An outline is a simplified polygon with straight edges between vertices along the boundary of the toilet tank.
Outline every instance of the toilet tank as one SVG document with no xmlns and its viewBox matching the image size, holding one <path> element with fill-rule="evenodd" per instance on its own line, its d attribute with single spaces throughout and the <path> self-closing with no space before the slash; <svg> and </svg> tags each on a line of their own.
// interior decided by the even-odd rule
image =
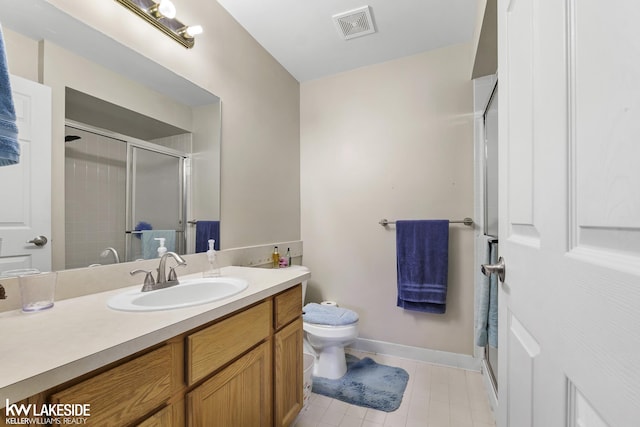
<svg viewBox="0 0 640 427">
<path fill-rule="evenodd" d="M 287 268 L 304 273 L 310 272 L 310 269 L 307 267 L 299 265 L 292 265 Z M 302 303 L 304 307 L 307 285 L 307 280 L 303 280 L 302 283 Z"/>
</svg>

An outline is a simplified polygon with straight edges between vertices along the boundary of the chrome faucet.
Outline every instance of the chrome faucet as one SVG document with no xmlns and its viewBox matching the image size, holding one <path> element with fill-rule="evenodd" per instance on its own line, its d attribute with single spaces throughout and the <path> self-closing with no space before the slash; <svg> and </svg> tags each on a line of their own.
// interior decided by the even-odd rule
<svg viewBox="0 0 640 427">
<path fill-rule="evenodd" d="M 100 255 L 100 257 L 105 258 L 110 254 L 108 253 L 112 253 L 115 261 L 115 263 L 120 263 L 119 255 L 118 254 L 116 250 L 112 247 L 107 247 Z"/>
<path fill-rule="evenodd" d="M 158 269 L 157 280 L 154 279 L 151 271 L 139 269 L 130 272 L 131 276 L 140 273 L 144 273 L 146 274 L 143 286 L 141 292 L 144 292 L 161 289 L 177 285 L 179 282 L 174 269 L 181 266 L 186 266 L 186 261 L 181 256 L 174 252 L 167 252 L 160 257 L 160 261 Z M 166 261 L 169 256 L 173 257 L 178 264 L 174 267 L 170 267 L 169 275 L 166 275 Z"/>
<path fill-rule="evenodd" d="M 161 256 L 158 271 L 157 279 L 156 283 L 158 287 L 157 289 L 172 286 L 178 284 L 177 276 L 175 272 L 175 268 L 182 266 L 186 266 L 186 262 L 181 256 L 174 252 L 167 252 Z M 165 273 L 166 265 L 166 261 L 169 256 L 173 257 L 177 263 L 177 266 L 170 268 L 168 276 Z"/>
</svg>

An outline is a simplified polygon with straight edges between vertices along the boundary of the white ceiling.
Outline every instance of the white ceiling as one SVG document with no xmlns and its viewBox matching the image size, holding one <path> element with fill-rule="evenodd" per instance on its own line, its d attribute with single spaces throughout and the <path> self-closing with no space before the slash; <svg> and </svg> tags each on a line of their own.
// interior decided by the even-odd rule
<svg viewBox="0 0 640 427">
<path fill-rule="evenodd" d="M 221 5 L 278 61 L 301 83 L 349 70 L 455 44 L 471 41 L 475 24 L 477 0 L 253 0 L 217 0 Z M 335 26 L 331 16 L 366 5 L 371 7 L 376 33 L 344 41 Z"/>
</svg>

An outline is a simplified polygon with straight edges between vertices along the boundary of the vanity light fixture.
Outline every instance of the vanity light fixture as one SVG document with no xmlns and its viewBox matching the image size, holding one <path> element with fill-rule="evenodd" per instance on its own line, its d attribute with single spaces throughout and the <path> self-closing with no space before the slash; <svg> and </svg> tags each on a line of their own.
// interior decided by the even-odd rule
<svg viewBox="0 0 640 427">
<path fill-rule="evenodd" d="M 187 26 L 176 18 L 176 9 L 171 0 L 115 0 L 119 3 L 182 45 L 186 48 L 192 48 L 195 43 L 195 36 L 203 31 L 201 25 Z"/>
</svg>

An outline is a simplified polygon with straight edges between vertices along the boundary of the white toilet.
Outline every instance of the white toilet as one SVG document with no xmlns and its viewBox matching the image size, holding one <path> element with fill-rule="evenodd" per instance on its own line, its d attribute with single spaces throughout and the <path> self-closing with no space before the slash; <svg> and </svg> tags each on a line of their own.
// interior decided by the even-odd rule
<svg viewBox="0 0 640 427">
<path fill-rule="evenodd" d="M 305 340 L 304 345 L 305 351 L 314 355 L 315 359 L 313 371 L 313 376 L 335 379 L 342 377 L 347 372 L 346 360 L 344 351 L 344 347 L 354 342 L 358 335 L 358 320 L 345 325 L 334 326 L 323 324 L 303 322 L 303 329 L 305 333 Z M 300 269 L 300 271 L 309 272 L 309 268 L 302 266 L 292 266 L 288 268 Z M 306 293 L 307 281 L 302 282 L 303 292 L 303 306 Z M 354 314 L 357 320 L 357 314 L 353 313 Z"/>
</svg>

